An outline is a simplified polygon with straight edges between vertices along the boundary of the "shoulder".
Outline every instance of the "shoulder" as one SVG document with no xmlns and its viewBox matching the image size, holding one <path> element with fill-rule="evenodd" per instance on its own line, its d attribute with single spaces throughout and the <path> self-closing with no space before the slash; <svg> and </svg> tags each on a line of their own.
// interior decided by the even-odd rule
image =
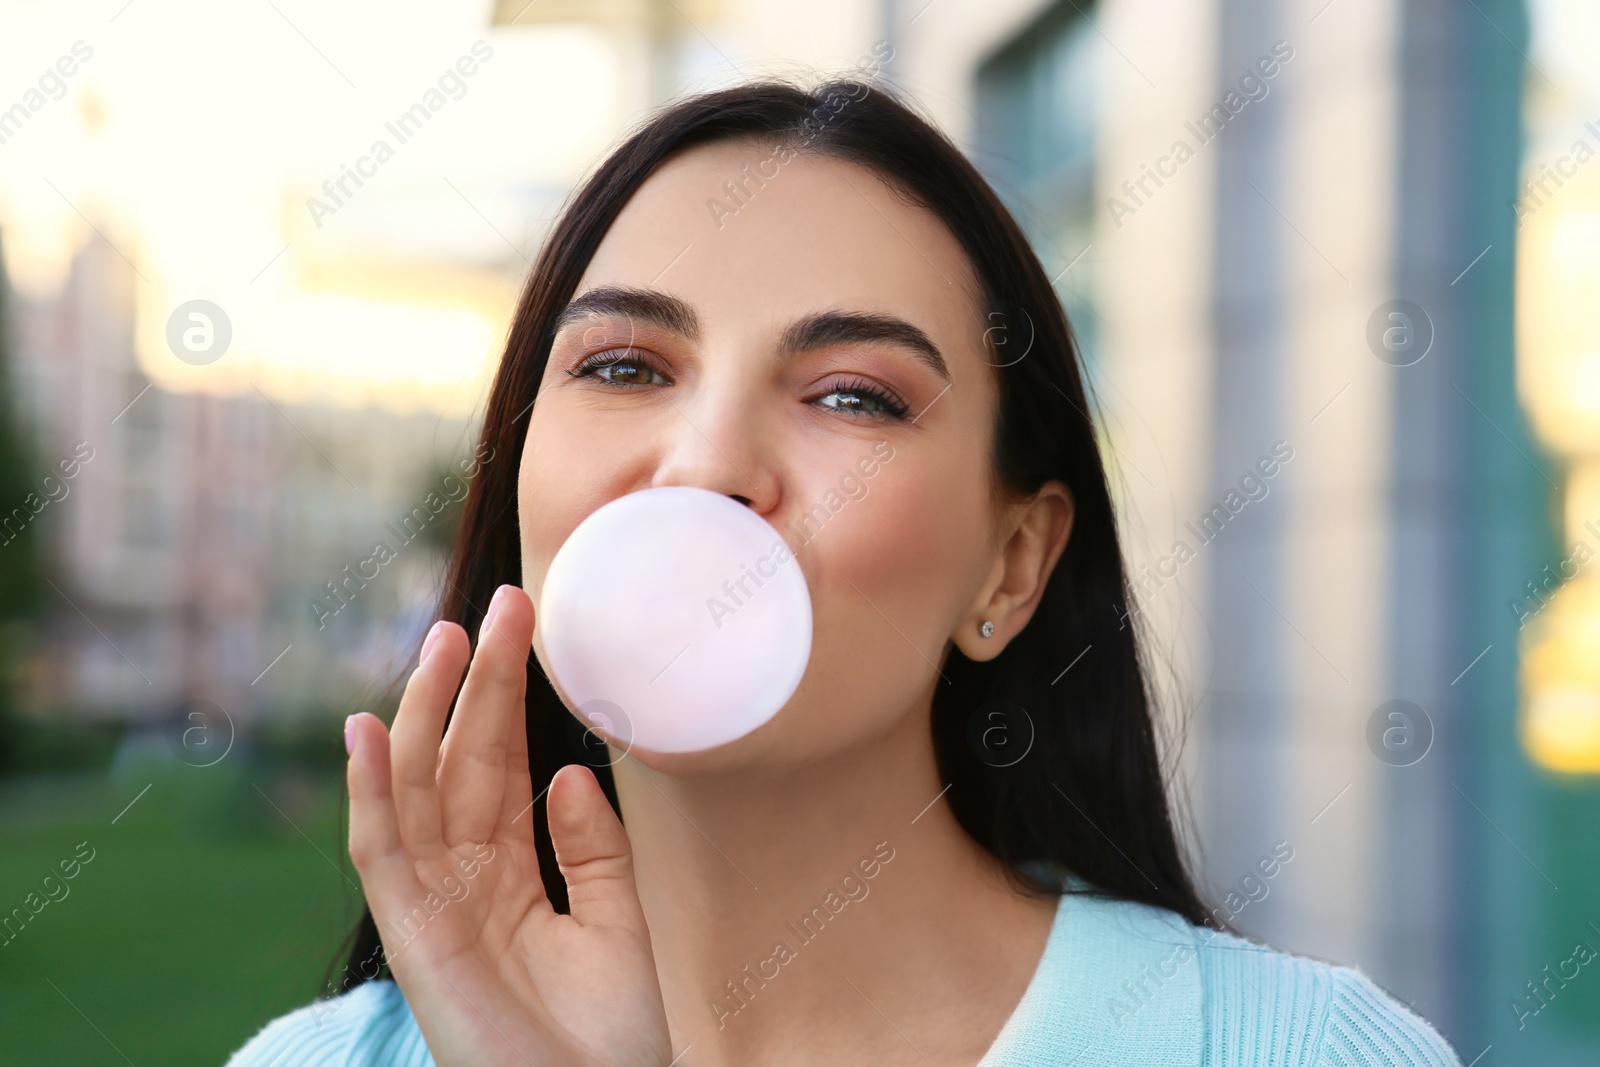
<svg viewBox="0 0 1600 1067">
<path fill-rule="evenodd" d="M 390 979 L 366 981 L 338 997 L 317 1000 L 270 1021 L 229 1059 L 225 1067 L 286 1067 L 304 1065 L 351 1067 L 370 1064 L 394 1064 L 403 1067 L 432 1067 L 433 1062 L 399 987 Z"/>
<path fill-rule="evenodd" d="M 1286 1062 L 1313 1067 L 1342 1067 L 1346 1065 L 1393 1064 L 1402 1067 L 1460 1067 L 1461 1061 L 1446 1040 L 1425 1020 L 1357 969 L 1292 954 L 1205 927 L 1193 927 L 1206 1003 L 1207 1059 L 1211 1063 Z"/>
<path fill-rule="evenodd" d="M 1079 887 L 1062 895 L 1053 927 L 1032 982 L 980 1067 L 1058 1063 L 1064 1049 L 1085 1062 L 1192 1067 L 1462 1067 L 1452 1048 L 1430 1025 L 1356 969 L 1298 956 L 1190 922 L 1168 909 L 1111 898 Z"/>
</svg>

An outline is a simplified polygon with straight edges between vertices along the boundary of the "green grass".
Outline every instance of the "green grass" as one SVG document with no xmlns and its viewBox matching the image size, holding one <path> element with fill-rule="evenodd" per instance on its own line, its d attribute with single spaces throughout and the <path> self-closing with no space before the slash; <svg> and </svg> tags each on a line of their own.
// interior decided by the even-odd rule
<svg viewBox="0 0 1600 1067">
<path fill-rule="evenodd" d="M 0 782 L 0 915 L 9 914 L 57 868 L 83 840 L 96 850 L 61 900 L 48 903 L 8 944 L 0 936 L 0 1064 L 103 1063 L 219 1065 L 265 1022 L 314 998 L 322 987 L 324 968 L 359 912 L 358 882 L 341 840 L 337 772 L 274 770 L 238 759 L 205 769 L 157 759 L 106 773 Z M 119 817 L 147 783 L 151 788 Z"/>
</svg>

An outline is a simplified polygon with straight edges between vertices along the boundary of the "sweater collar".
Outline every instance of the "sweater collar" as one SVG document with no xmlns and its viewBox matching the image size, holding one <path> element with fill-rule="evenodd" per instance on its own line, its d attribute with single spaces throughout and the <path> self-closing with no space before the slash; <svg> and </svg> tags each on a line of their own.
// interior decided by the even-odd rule
<svg viewBox="0 0 1600 1067">
<path fill-rule="evenodd" d="M 1158 907 L 1092 895 L 1092 887 L 1076 877 L 1069 877 L 1039 964 L 1018 1005 L 977 1067 L 1003 1067 L 1031 1063 L 1199 1065 L 1203 1032 L 1201 982 L 1193 928 L 1183 917 Z"/>
</svg>

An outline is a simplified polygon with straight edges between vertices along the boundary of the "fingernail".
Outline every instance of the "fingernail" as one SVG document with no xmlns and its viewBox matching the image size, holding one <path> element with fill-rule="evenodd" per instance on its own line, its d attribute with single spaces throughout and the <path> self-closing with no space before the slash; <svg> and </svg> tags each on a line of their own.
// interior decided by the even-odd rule
<svg viewBox="0 0 1600 1067">
<path fill-rule="evenodd" d="M 433 623 L 426 636 L 420 652 L 419 660 L 419 664 L 426 661 L 428 657 L 430 649 L 434 645 L 439 634 L 443 620 Z"/>
<path fill-rule="evenodd" d="M 353 754 L 354 742 L 355 744 L 352 726 L 355 715 L 350 715 L 345 719 L 344 734 L 347 756 Z"/>
<path fill-rule="evenodd" d="M 502 585 L 497 588 L 486 613 L 480 630 L 486 631 L 491 628 L 493 620 L 503 601 L 507 585 Z"/>
</svg>

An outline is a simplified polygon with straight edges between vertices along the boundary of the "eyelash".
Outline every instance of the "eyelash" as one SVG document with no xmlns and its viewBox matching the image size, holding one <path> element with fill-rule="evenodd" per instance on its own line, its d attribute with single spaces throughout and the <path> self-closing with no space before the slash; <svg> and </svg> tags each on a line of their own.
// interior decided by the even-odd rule
<svg viewBox="0 0 1600 1067">
<path fill-rule="evenodd" d="M 905 403 L 882 387 L 863 378 L 856 378 L 831 389 L 827 395 L 833 395 L 839 393 L 851 393 L 866 397 L 881 405 L 884 410 L 877 413 L 871 412 L 851 413 L 852 417 L 875 417 L 880 414 L 897 419 L 904 418 L 909 409 Z M 840 407 L 833 410 L 847 410 Z"/>
<path fill-rule="evenodd" d="M 567 373 L 573 378 L 596 377 L 595 371 L 612 366 L 631 365 L 639 367 L 660 375 L 661 371 L 647 360 L 637 357 L 624 357 L 620 353 L 633 350 L 623 349 L 613 349 L 593 354 L 587 357 Z M 637 383 L 618 383 L 605 378 L 597 378 L 605 385 L 616 388 L 635 388 Z"/>
<path fill-rule="evenodd" d="M 858 377 L 839 384 L 823 395 L 852 394 L 869 399 L 881 406 L 881 411 L 854 411 L 841 407 L 831 408 L 854 418 L 874 418 L 883 417 L 901 419 L 909 412 L 909 405 L 881 386 L 866 379 Z M 574 379 L 591 377 L 609 387 L 624 389 L 640 387 L 639 383 L 620 383 L 598 376 L 595 372 L 608 367 L 629 365 L 645 369 L 663 377 L 662 372 L 648 360 L 638 356 L 626 357 L 617 354 L 620 350 L 606 350 L 589 356 L 567 372 Z"/>
</svg>

